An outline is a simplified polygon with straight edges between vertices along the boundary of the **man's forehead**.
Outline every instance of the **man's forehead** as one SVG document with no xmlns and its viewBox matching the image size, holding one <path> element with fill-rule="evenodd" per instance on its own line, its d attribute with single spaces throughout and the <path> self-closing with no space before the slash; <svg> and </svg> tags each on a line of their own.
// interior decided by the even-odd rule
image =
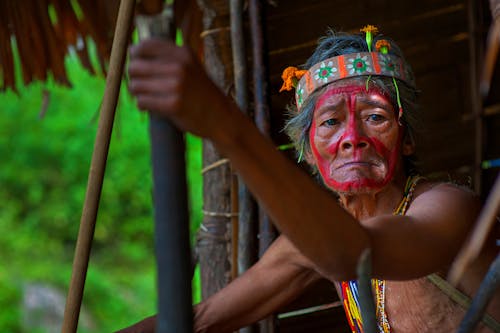
<svg viewBox="0 0 500 333">
<path fill-rule="evenodd" d="M 375 86 L 371 85 L 367 87 L 366 83 L 354 82 L 340 82 L 327 86 L 319 96 L 318 99 L 317 105 L 320 105 L 328 101 L 340 100 L 345 98 L 351 95 L 355 95 L 358 97 L 364 97 L 369 98 L 374 95 L 379 98 L 381 97 L 387 100 L 389 98 L 383 90 Z"/>
</svg>

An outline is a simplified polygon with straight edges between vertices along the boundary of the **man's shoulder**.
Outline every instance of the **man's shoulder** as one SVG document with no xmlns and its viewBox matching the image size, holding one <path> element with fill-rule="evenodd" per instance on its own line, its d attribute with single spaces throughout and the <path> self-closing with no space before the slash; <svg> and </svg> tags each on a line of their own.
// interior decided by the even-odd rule
<svg viewBox="0 0 500 333">
<path fill-rule="evenodd" d="M 424 179 L 424 180 L 418 183 L 415 192 L 415 198 L 422 195 L 440 195 L 455 196 L 464 197 L 473 200 L 479 200 L 479 198 L 473 190 L 468 186 L 457 182 L 449 181 L 432 181 Z"/>
<path fill-rule="evenodd" d="M 441 182 L 424 180 L 417 185 L 413 202 L 414 208 L 421 207 L 439 206 L 444 209 L 453 209 L 478 211 L 480 209 L 481 205 L 479 198 L 476 194 L 470 187 L 454 182 Z"/>
</svg>

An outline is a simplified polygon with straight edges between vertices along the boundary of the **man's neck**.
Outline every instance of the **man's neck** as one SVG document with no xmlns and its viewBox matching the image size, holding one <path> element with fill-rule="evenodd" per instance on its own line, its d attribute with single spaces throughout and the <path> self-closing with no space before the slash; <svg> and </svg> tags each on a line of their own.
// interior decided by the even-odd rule
<svg viewBox="0 0 500 333">
<path fill-rule="evenodd" d="M 402 174 L 400 177 L 396 177 L 383 188 L 371 191 L 356 193 L 340 193 L 339 198 L 340 202 L 344 208 L 358 220 L 364 220 L 376 216 L 386 214 L 392 214 L 394 210 L 400 202 L 403 195 L 406 178 Z"/>
</svg>

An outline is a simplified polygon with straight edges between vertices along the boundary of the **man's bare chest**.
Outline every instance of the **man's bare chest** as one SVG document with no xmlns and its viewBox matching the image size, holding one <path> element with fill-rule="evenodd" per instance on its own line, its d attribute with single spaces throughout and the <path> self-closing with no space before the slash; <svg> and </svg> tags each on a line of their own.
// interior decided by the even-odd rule
<svg viewBox="0 0 500 333">
<path fill-rule="evenodd" d="M 386 281 L 386 310 L 393 333 L 410 332 L 445 332 L 455 333 L 465 313 L 465 312 L 459 305 L 454 302 L 437 287 L 426 278 L 415 279 L 417 280 L 403 281 Z M 477 332 L 490 332 L 484 329 Z"/>
</svg>

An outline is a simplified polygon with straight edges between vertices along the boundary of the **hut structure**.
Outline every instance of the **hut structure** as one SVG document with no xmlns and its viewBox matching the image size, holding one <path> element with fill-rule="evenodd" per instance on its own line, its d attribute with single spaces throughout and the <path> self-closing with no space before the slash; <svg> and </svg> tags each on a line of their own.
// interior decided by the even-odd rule
<svg viewBox="0 0 500 333">
<path fill-rule="evenodd" d="M 292 98 L 291 93 L 278 93 L 283 68 L 302 64 L 314 48 L 318 38 L 329 29 L 353 32 L 367 24 L 375 25 L 382 32 L 397 41 L 415 72 L 417 85 L 421 91 L 421 112 L 425 125 L 418 152 L 423 173 L 430 177 L 450 178 L 472 186 L 484 199 L 490 191 L 497 174 L 500 155 L 500 68 L 494 55 L 490 56 L 491 78 L 488 92 L 481 94 L 479 87 L 489 50 L 486 44 L 488 33 L 495 24 L 488 0 L 425 0 L 414 2 L 391 0 L 362 1 L 358 0 L 287 0 L 249 1 L 194 0 L 188 1 L 199 20 L 198 32 L 194 37 L 209 75 L 225 93 L 234 97 L 242 110 L 255 119 L 256 125 L 280 147 L 288 143 L 281 130 L 286 107 Z M 92 73 L 106 73 L 119 0 L 39 0 L 14 1 L 0 0 L 0 89 L 16 89 L 13 61 L 13 53 L 17 52 L 21 58 L 23 84 L 53 76 L 57 82 L 69 85 L 64 68 L 64 57 L 70 52 L 75 52 L 83 65 Z M 233 173 L 229 164 L 209 142 L 204 142 L 204 218 L 196 252 L 202 270 L 202 297 L 208 297 L 250 266 L 265 250 L 277 233 L 268 219 Z M 295 302 L 249 331 L 272 332 L 349 332 L 342 309 L 332 285 L 323 281 Z M 98 68 L 90 62 L 88 38 L 94 39 L 99 61 Z M 285 149 L 284 153 L 293 158 L 293 152 Z"/>
</svg>

